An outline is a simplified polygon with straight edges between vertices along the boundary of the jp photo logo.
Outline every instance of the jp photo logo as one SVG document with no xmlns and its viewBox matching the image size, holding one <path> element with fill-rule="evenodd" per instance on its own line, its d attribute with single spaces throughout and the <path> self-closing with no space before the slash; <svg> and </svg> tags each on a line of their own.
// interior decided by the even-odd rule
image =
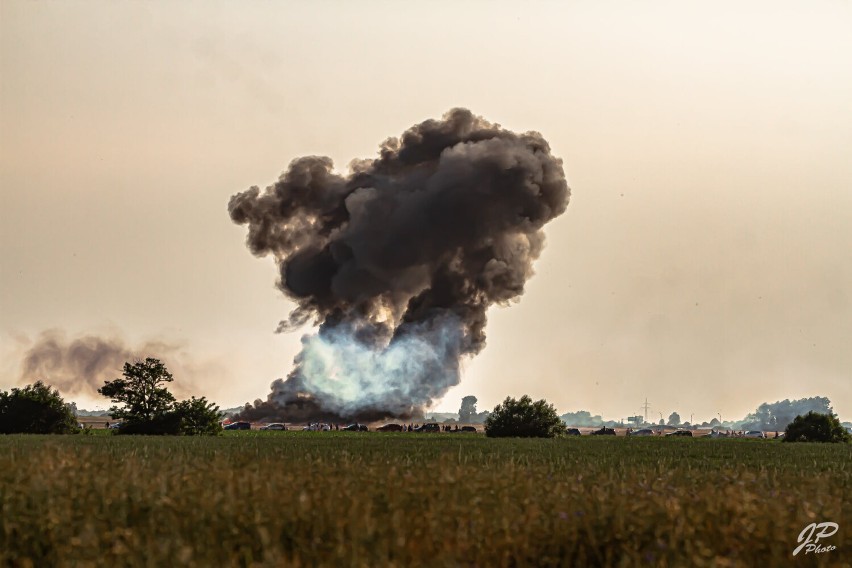
<svg viewBox="0 0 852 568">
<path fill-rule="evenodd" d="M 821 523 L 811 523 L 804 528 L 799 535 L 797 541 L 799 545 L 793 552 L 794 557 L 805 548 L 805 554 L 813 553 L 817 554 L 831 551 L 837 548 L 832 545 L 819 545 L 820 539 L 825 539 L 837 533 L 839 525 L 833 522 L 823 522 Z"/>
</svg>

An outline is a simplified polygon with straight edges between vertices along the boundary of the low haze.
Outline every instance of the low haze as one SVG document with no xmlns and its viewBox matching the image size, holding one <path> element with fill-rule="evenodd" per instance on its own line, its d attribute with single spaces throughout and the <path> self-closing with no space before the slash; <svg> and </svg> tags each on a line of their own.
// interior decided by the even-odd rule
<svg viewBox="0 0 852 568">
<path fill-rule="evenodd" d="M 49 383 L 52 362 L 27 367 L 28 356 L 49 337 L 58 345 L 112 345 L 113 352 L 172 357 L 181 392 L 204 395 L 226 408 L 267 396 L 272 382 L 289 374 L 307 328 L 274 333 L 295 306 L 275 287 L 278 270 L 271 258 L 255 258 L 246 247 L 246 228 L 232 223 L 227 206 L 233 195 L 274 182 L 297 156 L 328 156 L 342 175 L 354 158 L 376 158 L 382 141 L 459 106 L 515 132 L 538 131 L 562 161 L 572 198 L 564 214 L 546 224 L 546 242 L 521 297 L 510 306 L 488 309 L 487 344 L 477 356 L 463 358 L 461 380 L 434 409 L 455 412 L 465 394 L 477 395 L 481 411 L 509 395 L 545 398 L 562 412 L 588 410 L 612 420 L 636 414 L 647 397 L 653 418 L 676 411 L 686 420 L 740 419 L 763 401 L 826 395 L 842 419 L 852 419 L 852 190 L 852 36 L 850 3 L 572 2 L 301 3 L 147 2 L 36 3 L 4 0 L 0 8 L 0 389 L 31 380 L 33 368 Z M 60 372 L 54 381 L 81 407 L 109 406 L 84 376 L 78 389 Z"/>
</svg>

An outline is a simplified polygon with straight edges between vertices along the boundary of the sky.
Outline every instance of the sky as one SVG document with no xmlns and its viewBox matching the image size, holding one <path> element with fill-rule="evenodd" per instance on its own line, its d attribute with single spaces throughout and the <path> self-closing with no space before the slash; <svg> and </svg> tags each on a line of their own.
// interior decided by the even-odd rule
<svg viewBox="0 0 852 568">
<path fill-rule="evenodd" d="M 294 157 L 328 155 L 342 173 L 352 159 L 374 157 L 383 140 L 460 105 L 513 131 L 539 131 L 563 162 L 572 193 L 567 212 L 546 226 L 547 245 L 519 302 L 489 310 L 488 345 L 479 356 L 464 361 L 463 379 L 433 409 L 455 412 L 463 395 L 477 395 L 480 409 L 490 409 L 508 395 L 545 398 L 562 412 L 584 410 L 615 419 L 638 414 L 647 398 L 652 419 L 676 411 L 686 420 L 740 419 L 763 402 L 826 395 L 842 419 L 852 420 L 852 62 L 852 4 L 845 2 L 380 2 L 4 2 L 0 3 L 0 390 L 20 384 L 22 356 L 45 332 L 69 340 L 86 335 L 107 336 L 129 347 L 162 343 L 174 363 L 177 390 L 213 399 L 224 408 L 267 397 L 272 380 L 288 375 L 301 335 L 273 333 L 293 306 L 275 287 L 277 272 L 272 259 L 252 257 L 245 245 L 246 228 L 230 222 L 228 198 L 254 185 L 270 186 Z M 87 408 L 108 407 L 108 401 L 83 388 L 65 396 Z"/>
</svg>

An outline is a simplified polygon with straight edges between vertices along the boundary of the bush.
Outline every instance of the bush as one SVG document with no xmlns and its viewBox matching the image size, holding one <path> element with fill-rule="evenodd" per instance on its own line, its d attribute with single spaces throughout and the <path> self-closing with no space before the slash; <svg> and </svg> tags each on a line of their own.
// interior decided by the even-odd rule
<svg viewBox="0 0 852 568">
<path fill-rule="evenodd" d="M 810 411 L 804 416 L 800 415 L 795 417 L 785 430 L 784 442 L 825 442 L 834 443 L 849 442 L 852 438 L 841 424 L 837 417 L 832 414 L 823 414 Z"/>
<path fill-rule="evenodd" d="M 486 435 L 490 437 L 552 437 L 565 433 L 565 426 L 559 417 L 553 405 L 547 403 L 544 399 L 534 402 L 527 394 L 517 400 L 507 397 L 502 404 L 497 406 L 485 421 L 485 427 Z"/>
<path fill-rule="evenodd" d="M 180 423 L 180 419 L 176 412 L 172 411 L 168 411 L 157 415 L 148 419 L 140 419 L 134 418 L 123 421 L 120 426 L 112 431 L 115 435 L 126 434 L 155 435 L 179 435 L 181 432 Z"/>
<path fill-rule="evenodd" d="M 192 397 L 191 399 L 179 402 L 175 405 L 174 413 L 178 419 L 180 433 L 186 435 L 215 435 L 221 432 L 220 414 L 218 406 L 207 401 L 205 397 L 198 398 Z"/>
<path fill-rule="evenodd" d="M 0 433 L 68 434 L 77 432 L 78 428 L 76 418 L 57 391 L 44 383 L 39 381 L 23 388 L 13 388 L 10 392 L 0 391 Z"/>
</svg>

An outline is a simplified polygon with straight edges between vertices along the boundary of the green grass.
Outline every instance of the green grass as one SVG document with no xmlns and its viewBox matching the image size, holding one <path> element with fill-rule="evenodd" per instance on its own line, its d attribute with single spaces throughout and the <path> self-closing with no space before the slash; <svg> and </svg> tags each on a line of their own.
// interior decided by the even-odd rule
<svg viewBox="0 0 852 568">
<path fill-rule="evenodd" d="M 555 440 L 496 440 L 477 435 L 439 435 L 277 432 L 229 432 L 215 439 L 104 436 L 0 436 L 0 565 L 27 566 L 481 566 L 726 566 L 849 565 L 852 522 L 852 445 L 785 444 L 763 440 L 639 439 L 586 437 Z M 837 549 L 814 558 L 791 557 L 798 535 L 807 523 L 836 521 L 841 529 L 829 540 Z"/>
</svg>

